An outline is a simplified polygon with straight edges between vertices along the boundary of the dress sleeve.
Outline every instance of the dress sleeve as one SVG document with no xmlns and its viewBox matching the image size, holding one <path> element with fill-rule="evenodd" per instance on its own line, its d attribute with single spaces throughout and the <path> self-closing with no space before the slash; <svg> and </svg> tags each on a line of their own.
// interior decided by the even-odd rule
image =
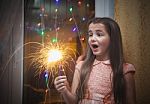
<svg viewBox="0 0 150 104">
<path fill-rule="evenodd" d="M 131 72 L 134 73 L 135 73 L 135 69 L 134 65 L 127 63 L 125 63 L 124 66 L 123 71 L 124 75 Z"/>
<path fill-rule="evenodd" d="M 75 67 L 75 69 L 73 79 L 71 87 L 72 85 L 71 90 L 71 91 L 74 95 L 76 92 L 76 90 L 78 86 L 80 80 L 80 76 L 81 66 L 83 62 L 84 61 L 80 61 Z"/>
</svg>

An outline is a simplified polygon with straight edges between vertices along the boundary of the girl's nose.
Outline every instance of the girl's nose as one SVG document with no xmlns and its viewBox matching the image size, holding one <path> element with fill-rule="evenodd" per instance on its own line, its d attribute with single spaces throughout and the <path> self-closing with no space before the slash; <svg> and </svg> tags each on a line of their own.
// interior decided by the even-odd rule
<svg viewBox="0 0 150 104">
<path fill-rule="evenodd" d="M 91 41 L 96 41 L 97 38 L 96 38 L 95 34 L 91 37 Z"/>
</svg>

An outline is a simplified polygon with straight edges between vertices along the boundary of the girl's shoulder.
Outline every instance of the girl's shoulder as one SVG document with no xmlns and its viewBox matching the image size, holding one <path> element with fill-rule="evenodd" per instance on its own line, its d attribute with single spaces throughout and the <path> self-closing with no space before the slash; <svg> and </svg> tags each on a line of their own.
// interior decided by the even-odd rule
<svg viewBox="0 0 150 104">
<path fill-rule="evenodd" d="M 133 64 L 128 63 L 124 63 L 123 68 L 123 72 L 124 74 L 131 73 L 129 72 L 135 73 L 135 68 Z"/>
</svg>

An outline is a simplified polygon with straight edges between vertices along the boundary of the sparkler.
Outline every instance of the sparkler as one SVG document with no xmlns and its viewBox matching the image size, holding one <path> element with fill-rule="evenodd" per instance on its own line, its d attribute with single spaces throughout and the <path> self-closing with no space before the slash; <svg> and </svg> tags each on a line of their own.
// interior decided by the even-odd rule
<svg viewBox="0 0 150 104">
<path fill-rule="evenodd" d="M 55 43 L 49 43 L 43 46 L 34 53 L 30 54 L 29 58 L 30 57 L 31 58 L 33 66 L 38 69 L 39 69 L 38 71 L 48 70 L 50 72 L 54 74 L 58 73 L 61 66 L 61 69 L 65 69 L 68 68 L 69 64 L 68 60 L 70 60 L 74 62 L 75 64 L 74 58 L 76 57 L 75 52 L 75 50 L 71 48 L 71 45 L 69 45 L 66 43 L 57 42 Z"/>
</svg>

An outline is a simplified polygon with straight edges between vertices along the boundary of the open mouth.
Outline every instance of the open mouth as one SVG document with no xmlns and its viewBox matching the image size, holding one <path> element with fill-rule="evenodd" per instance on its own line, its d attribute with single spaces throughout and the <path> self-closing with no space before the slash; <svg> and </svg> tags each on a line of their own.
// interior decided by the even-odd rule
<svg viewBox="0 0 150 104">
<path fill-rule="evenodd" d="M 92 46 L 94 49 L 99 47 L 97 46 L 99 45 L 94 44 Z"/>
</svg>

